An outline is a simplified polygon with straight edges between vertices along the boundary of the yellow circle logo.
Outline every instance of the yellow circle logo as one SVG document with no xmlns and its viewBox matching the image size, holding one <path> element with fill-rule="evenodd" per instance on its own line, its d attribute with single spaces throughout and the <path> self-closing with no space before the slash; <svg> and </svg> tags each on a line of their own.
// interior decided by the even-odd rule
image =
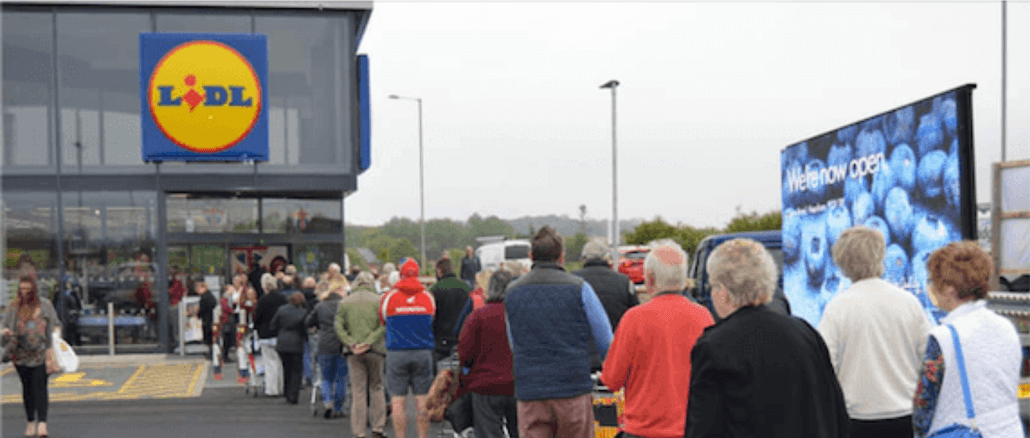
<svg viewBox="0 0 1030 438">
<path fill-rule="evenodd" d="M 150 78 L 148 100 L 150 111 L 158 127 L 167 138 L 180 147 L 199 153 L 213 153 L 233 147 L 251 132 L 261 113 L 261 84 L 253 66 L 238 52 L 225 44 L 213 41 L 192 41 L 173 48 L 159 61 Z"/>
</svg>

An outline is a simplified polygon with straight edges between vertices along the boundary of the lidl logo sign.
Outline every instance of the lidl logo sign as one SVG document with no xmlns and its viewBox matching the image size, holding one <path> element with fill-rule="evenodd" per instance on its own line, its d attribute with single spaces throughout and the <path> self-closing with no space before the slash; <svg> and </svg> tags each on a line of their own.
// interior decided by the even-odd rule
<svg viewBox="0 0 1030 438">
<path fill-rule="evenodd" d="M 268 160 L 267 83 L 267 39 L 264 35 L 244 34 L 191 34 L 145 33 L 140 35 L 143 161 L 179 160 L 185 161 Z"/>
</svg>

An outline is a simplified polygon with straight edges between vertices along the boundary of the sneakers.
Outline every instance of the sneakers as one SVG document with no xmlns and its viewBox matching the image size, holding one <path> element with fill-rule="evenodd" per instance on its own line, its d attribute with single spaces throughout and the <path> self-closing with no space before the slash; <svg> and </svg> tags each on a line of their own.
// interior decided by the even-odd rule
<svg viewBox="0 0 1030 438">
<path fill-rule="evenodd" d="M 372 438 L 387 438 L 387 437 L 384 433 L 372 431 Z"/>
<path fill-rule="evenodd" d="M 332 418 L 333 414 L 333 407 L 332 403 L 325 403 L 323 407 L 324 407 L 324 413 L 323 418 L 328 419 Z"/>
</svg>

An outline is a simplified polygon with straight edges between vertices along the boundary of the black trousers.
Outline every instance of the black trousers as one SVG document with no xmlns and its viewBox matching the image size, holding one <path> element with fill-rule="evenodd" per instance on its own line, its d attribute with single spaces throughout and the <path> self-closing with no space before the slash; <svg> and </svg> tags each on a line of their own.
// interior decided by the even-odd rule
<svg viewBox="0 0 1030 438">
<path fill-rule="evenodd" d="M 37 421 L 43 422 L 47 421 L 48 405 L 47 373 L 45 365 L 33 367 L 15 366 L 21 380 L 23 391 L 23 402 L 28 422 Z"/>
<path fill-rule="evenodd" d="M 860 420 L 850 419 L 851 438 L 892 438 L 899 437 L 910 438 L 913 436 L 912 415 L 890 419 L 876 420 Z"/>
<path fill-rule="evenodd" d="M 505 438 L 505 429 L 507 429 L 507 436 L 511 438 L 519 438 L 517 414 L 517 402 L 513 395 L 485 395 L 472 392 L 473 427 L 476 438 Z"/>
<path fill-rule="evenodd" d="M 303 372 L 303 353 L 291 353 L 279 352 L 280 357 L 283 365 L 284 383 L 284 395 L 287 401 L 292 404 L 297 404 L 301 387 L 301 380 Z"/>
</svg>

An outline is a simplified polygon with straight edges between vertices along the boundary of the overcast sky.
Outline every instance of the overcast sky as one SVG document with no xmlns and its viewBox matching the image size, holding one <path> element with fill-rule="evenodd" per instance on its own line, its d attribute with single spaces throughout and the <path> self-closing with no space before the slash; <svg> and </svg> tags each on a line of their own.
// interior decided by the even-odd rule
<svg viewBox="0 0 1030 438">
<path fill-rule="evenodd" d="M 346 199 L 346 218 L 352 224 L 378 225 L 395 216 L 419 218 L 418 112 L 415 102 L 387 99 L 392 94 L 423 98 L 426 218 L 466 219 L 473 213 L 511 218 L 527 215 L 578 215 L 578 206 L 585 203 L 589 219 L 610 219 L 612 211 L 611 93 L 598 86 L 617 78 L 618 218 L 663 218 L 670 222 L 696 226 L 724 226 L 738 207 L 762 212 L 781 208 L 779 151 L 791 144 L 890 109 L 968 83 L 975 83 L 973 116 L 978 202 L 990 201 L 990 166 L 1001 158 L 1001 6 L 999 2 L 839 3 L 499 3 L 377 2 L 359 50 L 371 57 L 372 167 L 358 178 L 358 191 Z M 1030 21 L 1030 3 L 1010 3 L 1008 7 L 1008 159 L 1030 159 L 1030 27 L 1012 25 Z"/>
</svg>

